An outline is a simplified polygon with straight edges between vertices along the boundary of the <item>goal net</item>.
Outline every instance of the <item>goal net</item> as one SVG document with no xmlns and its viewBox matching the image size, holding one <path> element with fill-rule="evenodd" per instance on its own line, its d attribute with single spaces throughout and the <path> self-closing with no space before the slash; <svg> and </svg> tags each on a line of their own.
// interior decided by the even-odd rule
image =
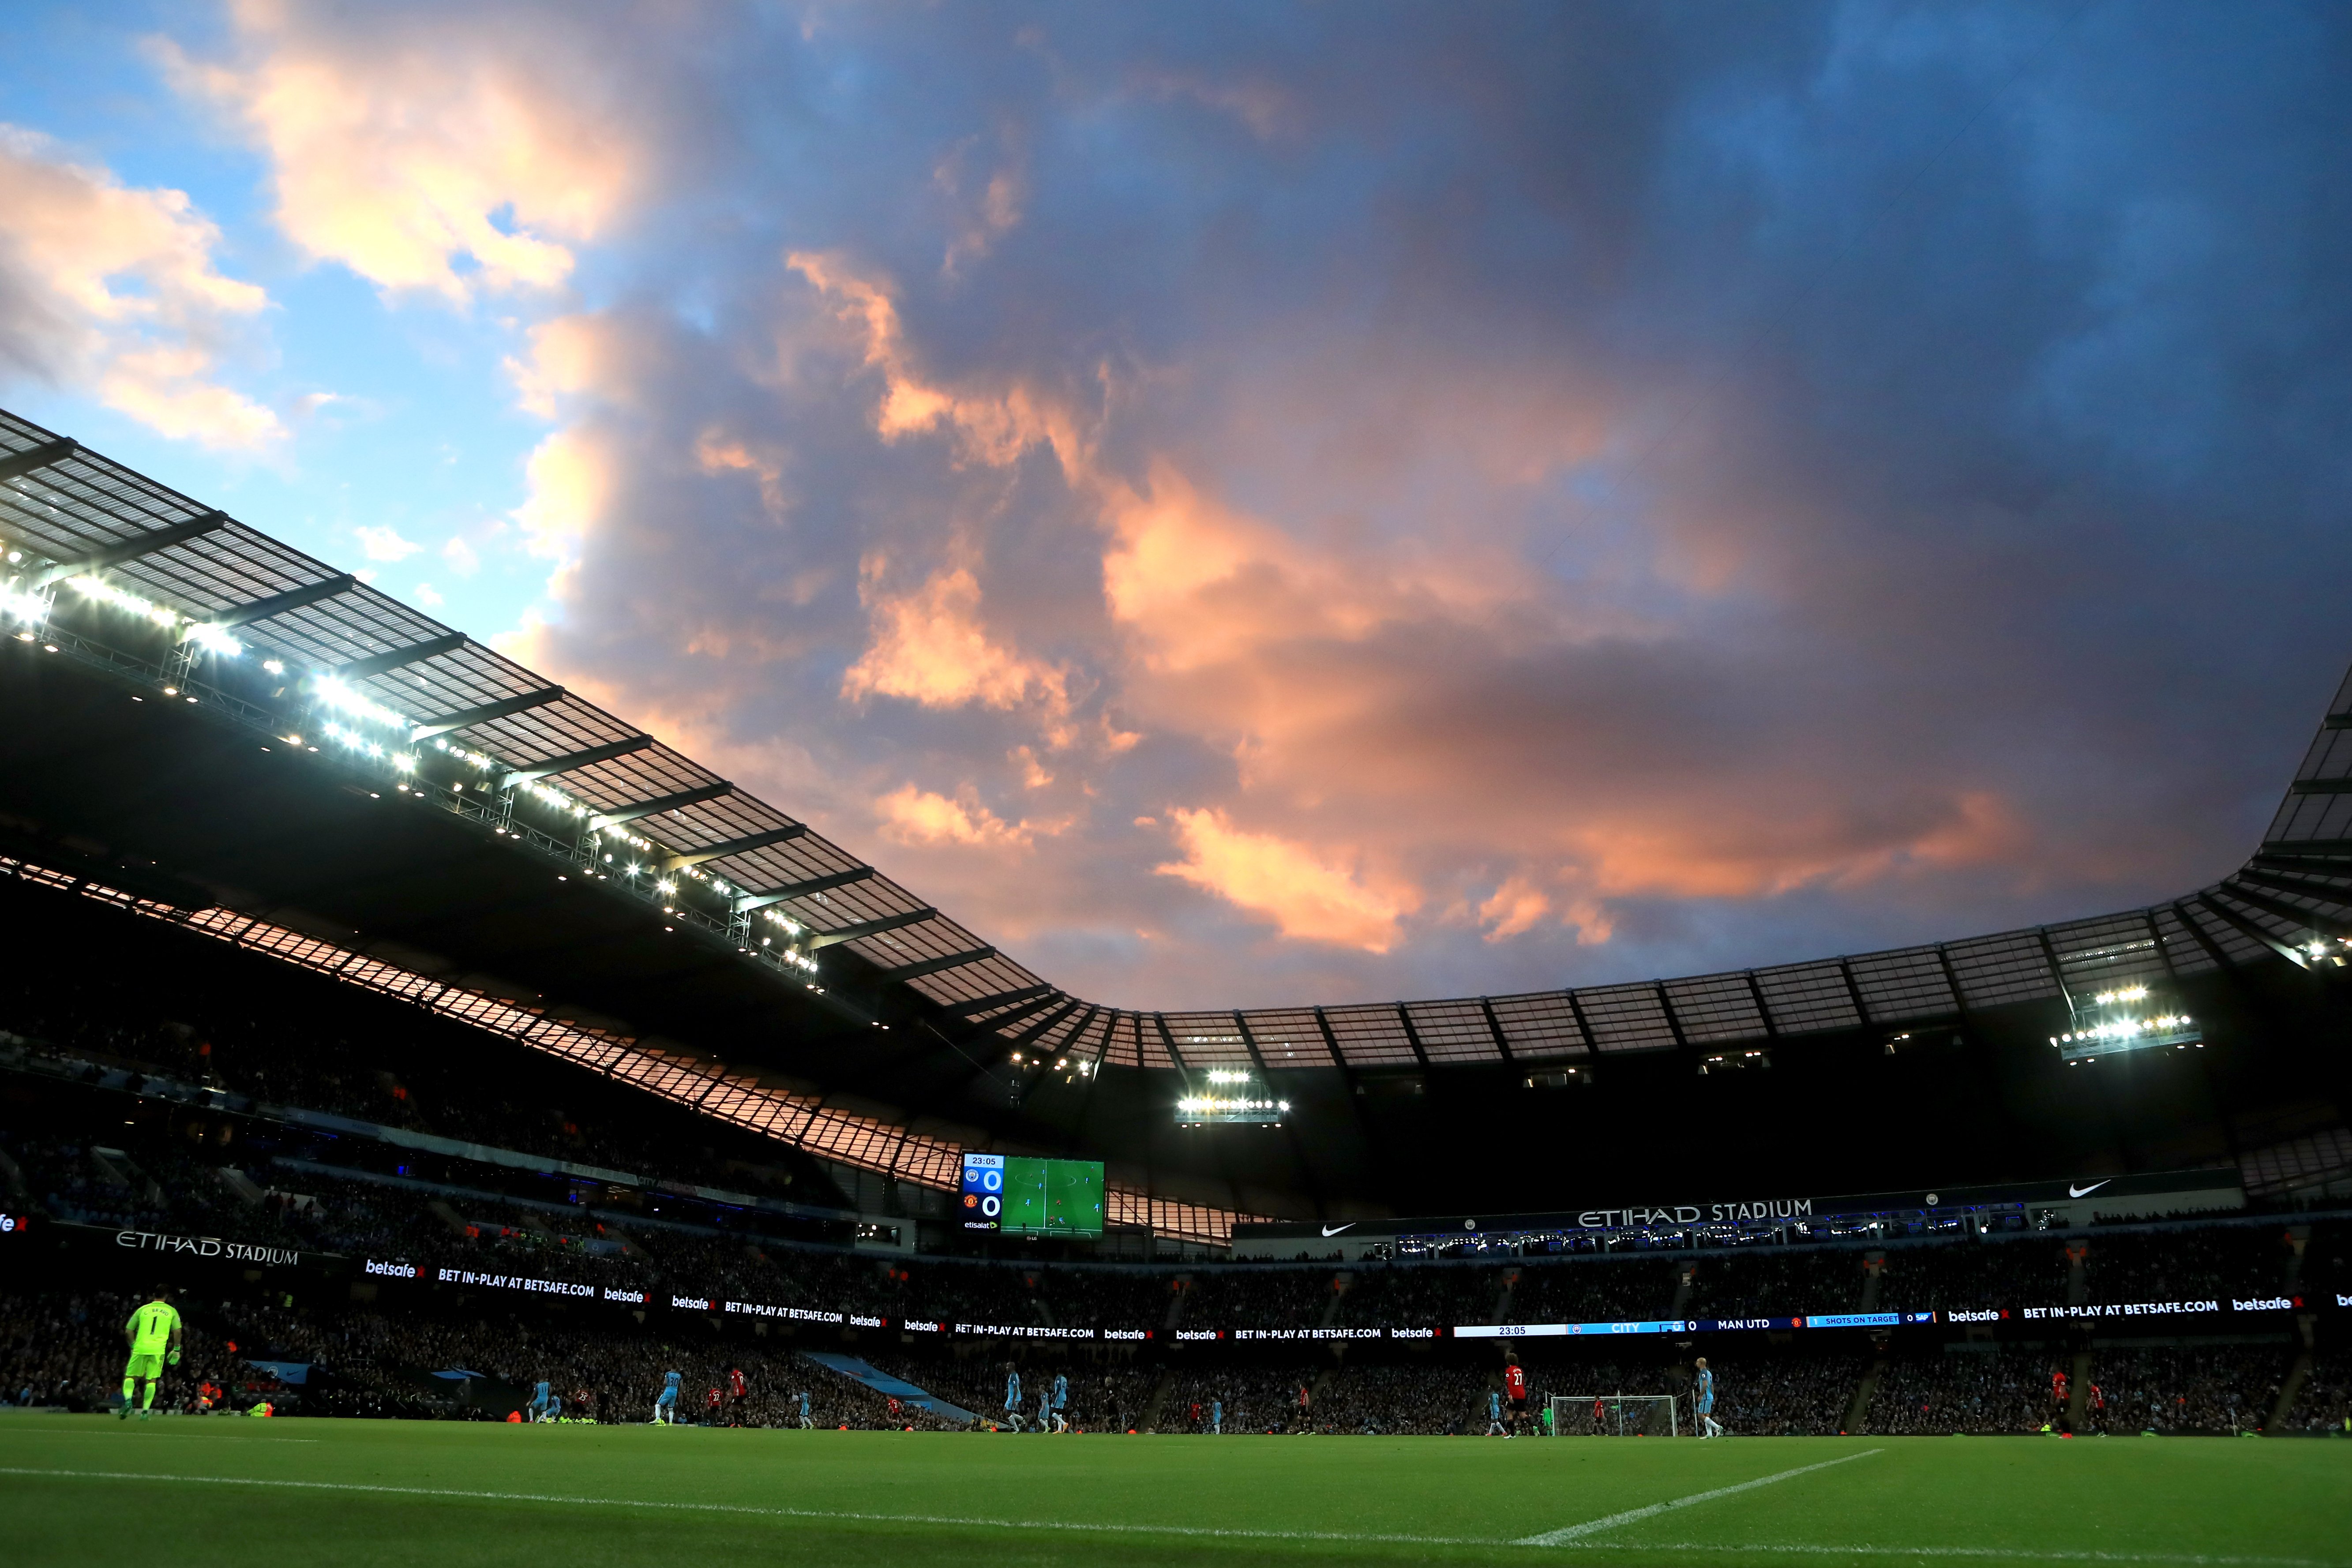
<svg viewBox="0 0 2352 1568">
<path fill-rule="evenodd" d="M 1677 1397 L 1668 1394 L 1607 1394 L 1552 1395 L 1553 1430 L 1556 1436 L 1678 1436 Z"/>
</svg>

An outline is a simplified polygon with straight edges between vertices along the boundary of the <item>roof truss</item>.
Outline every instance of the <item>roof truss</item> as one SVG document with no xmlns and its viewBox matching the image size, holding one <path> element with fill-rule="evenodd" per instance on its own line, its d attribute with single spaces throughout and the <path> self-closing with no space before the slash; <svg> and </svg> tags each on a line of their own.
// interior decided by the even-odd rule
<svg viewBox="0 0 2352 1568">
<path fill-rule="evenodd" d="M 937 909 L 926 907 L 918 910 L 866 921 L 824 932 L 814 937 L 807 945 L 813 951 L 920 923 L 938 916 Z"/>
<path fill-rule="evenodd" d="M 568 695 L 562 687 L 554 686 L 420 721 L 412 730 L 411 741 L 425 739 L 552 704 Z"/>
</svg>

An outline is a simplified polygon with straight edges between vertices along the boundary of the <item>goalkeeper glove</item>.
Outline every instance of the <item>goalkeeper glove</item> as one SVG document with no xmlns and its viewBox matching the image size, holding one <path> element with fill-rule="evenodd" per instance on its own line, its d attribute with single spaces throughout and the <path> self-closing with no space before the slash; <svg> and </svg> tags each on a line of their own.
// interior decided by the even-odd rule
<svg viewBox="0 0 2352 1568">
<path fill-rule="evenodd" d="M 167 1352 L 166 1360 L 166 1365 L 177 1366 L 181 1359 L 181 1351 L 175 1347 Z"/>
</svg>

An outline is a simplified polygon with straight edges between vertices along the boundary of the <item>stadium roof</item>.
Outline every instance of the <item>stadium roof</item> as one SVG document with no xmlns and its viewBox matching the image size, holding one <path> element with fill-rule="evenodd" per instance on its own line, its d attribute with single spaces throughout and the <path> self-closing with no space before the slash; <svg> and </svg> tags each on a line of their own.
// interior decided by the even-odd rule
<svg viewBox="0 0 2352 1568">
<path fill-rule="evenodd" d="M 29 422 L 0 411 L 0 530 L 17 574 L 9 594 L 44 595 L 76 579 L 130 605 L 145 600 L 193 651 L 230 638 L 349 692 L 352 707 L 406 728 L 405 743 L 492 764 L 500 786 L 538 793 L 589 826 L 618 834 L 665 877 L 693 879 L 718 915 L 677 911 L 740 938 L 747 920 L 785 918 L 806 964 L 856 955 L 848 990 L 806 983 L 841 1027 L 914 1018 L 979 1068 L 972 1047 L 1112 1068 L 1336 1068 L 1346 1073 L 1570 1061 L 1634 1053 L 1688 1051 L 1947 1018 L 2103 985 L 2267 963 L 2336 964 L 2352 933 L 2352 679 L 2347 679 L 2254 859 L 2219 884 L 2144 909 L 1965 940 L 1737 972 L 1507 995 L 1316 1006 L 1139 1014 L 1073 997 L 804 823 L 583 698 L 335 567 Z M 219 703 L 262 728 L 286 722 L 266 704 L 222 686 Z M 88 640 L 87 657 L 137 662 Z M 775 962 L 743 938 L 743 957 Z"/>
</svg>

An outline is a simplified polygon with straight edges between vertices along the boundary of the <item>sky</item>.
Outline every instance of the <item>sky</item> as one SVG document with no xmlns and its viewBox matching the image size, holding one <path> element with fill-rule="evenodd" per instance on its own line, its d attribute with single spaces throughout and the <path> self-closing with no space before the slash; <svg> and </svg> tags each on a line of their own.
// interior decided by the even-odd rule
<svg viewBox="0 0 2352 1568">
<path fill-rule="evenodd" d="M 0 404 L 206 500 L 507 650 L 817 826 L 1045 976 L 1095 1001 L 1153 1009 L 1491 994 L 1759 965 L 2090 915 L 2190 890 L 2243 859 L 2351 658 L 2352 12 L 2296 5 L 1328 5 L 111 4 L 16 4 L 0 70 Z"/>
</svg>

